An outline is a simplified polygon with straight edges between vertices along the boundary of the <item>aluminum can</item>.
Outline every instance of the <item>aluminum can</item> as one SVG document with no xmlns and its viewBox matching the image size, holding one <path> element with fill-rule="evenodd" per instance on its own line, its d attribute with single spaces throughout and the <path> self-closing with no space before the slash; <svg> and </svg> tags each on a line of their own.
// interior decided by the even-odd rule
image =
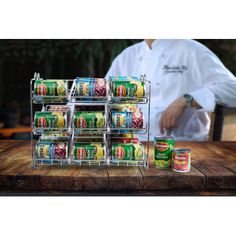
<svg viewBox="0 0 236 236">
<path fill-rule="evenodd" d="M 191 168 L 191 149 L 187 148 L 175 148 L 172 153 L 172 170 L 178 172 L 189 172 Z"/>
<path fill-rule="evenodd" d="M 174 138 L 171 136 L 162 136 L 160 137 L 154 137 L 154 164 L 157 168 L 164 169 L 170 169 L 172 165 L 172 151 L 174 147 Z"/>
</svg>

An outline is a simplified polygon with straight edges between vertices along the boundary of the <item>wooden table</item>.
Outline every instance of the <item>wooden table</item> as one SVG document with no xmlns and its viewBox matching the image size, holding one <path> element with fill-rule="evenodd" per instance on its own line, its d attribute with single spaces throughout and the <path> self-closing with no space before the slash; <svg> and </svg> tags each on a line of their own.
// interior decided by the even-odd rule
<svg viewBox="0 0 236 236">
<path fill-rule="evenodd" d="M 151 164 L 148 171 L 141 167 L 81 167 L 77 166 L 61 167 L 38 167 L 35 169 L 31 169 L 31 150 L 29 141 L 17 141 L 5 140 L 0 142 L 0 191 L 1 195 L 76 195 L 236 195 L 236 142 L 177 142 L 175 147 L 190 147 L 192 150 L 192 163 L 191 172 L 187 173 L 178 173 L 171 171 L 159 170 L 152 166 L 153 154 L 153 146 L 150 151 L 151 157 Z"/>
</svg>

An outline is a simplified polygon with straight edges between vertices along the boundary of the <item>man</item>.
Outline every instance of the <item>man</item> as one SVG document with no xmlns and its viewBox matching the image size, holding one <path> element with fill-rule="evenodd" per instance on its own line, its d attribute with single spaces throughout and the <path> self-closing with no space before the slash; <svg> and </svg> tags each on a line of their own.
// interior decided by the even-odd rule
<svg viewBox="0 0 236 236">
<path fill-rule="evenodd" d="M 126 75 L 139 77 L 145 73 L 147 79 L 151 81 L 152 85 L 151 98 L 151 112 L 150 123 L 151 139 L 157 135 L 162 135 L 171 132 L 174 137 L 179 140 L 207 140 L 208 138 L 210 123 L 208 112 L 214 112 L 215 104 L 236 107 L 236 80 L 233 74 L 227 70 L 217 56 L 207 48 L 201 44 L 193 40 L 153 40 L 149 39 L 128 47 L 115 58 L 106 76 L 107 80 L 112 75 Z M 144 114 L 146 118 L 148 114 Z"/>
</svg>

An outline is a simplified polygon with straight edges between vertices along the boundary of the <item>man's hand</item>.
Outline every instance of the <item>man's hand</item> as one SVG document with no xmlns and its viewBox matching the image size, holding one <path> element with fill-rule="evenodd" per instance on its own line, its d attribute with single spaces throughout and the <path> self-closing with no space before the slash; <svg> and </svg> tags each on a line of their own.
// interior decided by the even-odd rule
<svg viewBox="0 0 236 236">
<path fill-rule="evenodd" d="M 181 98 L 176 99 L 173 103 L 168 106 L 166 110 L 162 113 L 161 118 L 159 123 L 159 127 L 161 134 L 164 134 L 164 130 L 171 131 L 172 129 L 177 127 L 176 124 L 177 120 L 182 114 L 183 113 L 186 106 L 185 98 L 183 97 L 179 97 Z"/>
</svg>

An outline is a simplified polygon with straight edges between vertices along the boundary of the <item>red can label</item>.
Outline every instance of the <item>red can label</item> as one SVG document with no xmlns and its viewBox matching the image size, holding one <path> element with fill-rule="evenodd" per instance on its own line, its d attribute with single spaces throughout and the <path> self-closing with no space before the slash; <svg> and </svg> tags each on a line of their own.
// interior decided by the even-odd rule
<svg viewBox="0 0 236 236">
<path fill-rule="evenodd" d="M 189 151 L 183 151 L 179 152 L 177 151 L 173 151 L 172 156 L 172 169 L 176 171 L 182 172 L 186 172 L 190 171 L 191 159 L 190 160 L 191 154 Z"/>
<path fill-rule="evenodd" d="M 120 160 L 124 159 L 125 153 L 125 151 L 123 147 L 119 146 L 117 147 L 116 148 L 116 152 L 115 150 L 116 155 L 116 159 Z"/>
<path fill-rule="evenodd" d="M 77 127 L 82 128 L 86 128 L 87 127 L 87 123 L 84 117 L 80 116 L 82 117 L 78 117 L 77 123 Z"/>
<path fill-rule="evenodd" d="M 42 117 L 38 118 L 38 127 L 42 128 L 46 128 L 47 127 L 47 123 L 45 117 Z"/>
<path fill-rule="evenodd" d="M 118 97 L 124 97 L 126 94 L 126 89 L 124 85 L 119 85 L 117 88 Z"/>
<path fill-rule="evenodd" d="M 45 84 L 39 84 L 38 87 L 38 95 L 40 95 L 45 96 L 47 93 L 47 88 Z"/>
<path fill-rule="evenodd" d="M 156 149 L 161 152 L 163 152 L 167 150 L 168 150 L 169 146 L 167 142 L 157 142 L 156 145 Z"/>
<path fill-rule="evenodd" d="M 81 147 L 77 149 L 77 156 L 78 160 L 84 160 L 86 156 L 86 152 L 84 148 L 82 147 Z"/>
</svg>

